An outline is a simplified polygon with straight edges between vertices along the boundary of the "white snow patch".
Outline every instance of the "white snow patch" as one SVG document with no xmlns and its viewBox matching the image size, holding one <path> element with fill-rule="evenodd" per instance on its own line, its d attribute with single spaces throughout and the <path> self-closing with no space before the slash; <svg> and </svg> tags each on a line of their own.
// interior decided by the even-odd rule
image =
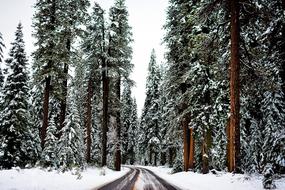
<svg viewBox="0 0 285 190">
<path fill-rule="evenodd" d="M 8 170 L 0 170 L 0 189 L 3 190 L 58 190 L 85 190 L 93 189 L 97 187 L 101 186 L 117 179 L 125 174 L 130 170 L 127 168 L 122 168 L 122 171 L 118 172 L 108 169 L 97 168 L 93 167 L 89 167 L 81 173 L 82 178 L 77 180 L 78 176 L 77 175 L 73 175 L 71 171 L 63 173 L 57 171 L 53 171 L 49 172 L 45 170 L 39 168 L 25 169 L 18 170 L 14 169 Z M 103 172 L 106 175 L 102 175 Z"/>
<path fill-rule="evenodd" d="M 184 190 L 217 190 L 215 189 L 224 190 L 263 190 L 262 181 L 262 175 L 251 175 L 251 176 L 244 174 L 236 174 L 221 172 L 217 174 L 202 174 L 191 172 L 180 172 L 175 174 L 171 174 L 171 168 L 161 167 L 150 167 L 140 166 L 148 169 L 152 171 L 157 175 L 168 182 Z M 282 178 L 274 181 L 277 187 L 275 190 L 285 190 L 285 177 Z"/>
</svg>

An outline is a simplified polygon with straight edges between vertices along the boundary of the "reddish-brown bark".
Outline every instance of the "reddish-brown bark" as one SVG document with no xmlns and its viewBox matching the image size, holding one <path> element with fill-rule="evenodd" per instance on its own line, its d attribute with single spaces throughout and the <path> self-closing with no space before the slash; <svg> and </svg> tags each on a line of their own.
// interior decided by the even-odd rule
<svg viewBox="0 0 285 190">
<path fill-rule="evenodd" d="M 194 140 L 193 130 L 194 129 L 190 128 L 190 141 L 189 156 L 189 165 L 188 163 L 189 169 L 194 169 L 194 149 L 195 151 L 194 146 L 195 141 Z"/>
<path fill-rule="evenodd" d="M 43 150 L 44 148 L 45 141 L 48 125 L 49 105 L 50 94 L 51 90 L 51 77 L 49 74 L 45 79 L 44 95 L 43 100 L 43 121 L 41 131 L 41 146 Z M 55 28 L 54 26 L 56 18 L 55 19 L 56 7 L 56 1 L 54 0 L 52 1 L 51 14 L 50 22 L 51 26 L 51 30 L 55 30 Z M 46 70 L 49 70 L 52 66 L 54 61 L 50 60 L 49 59 Z M 49 44 L 49 48 L 52 49 L 54 48 L 54 45 L 51 41 Z"/>
<path fill-rule="evenodd" d="M 235 171 L 239 168 L 240 160 L 240 117 L 239 113 L 240 109 L 240 86 L 239 75 L 240 71 L 239 48 L 239 39 L 240 35 L 239 16 L 239 0 L 230 0 L 229 3 L 230 3 L 231 23 L 231 50 L 230 73 L 230 112 L 231 116 L 230 116 L 229 139 L 229 164 L 228 169 L 230 172 Z"/>
<path fill-rule="evenodd" d="M 183 130 L 183 138 L 184 136 L 183 140 L 184 144 L 183 149 L 184 149 L 183 153 L 184 159 L 184 171 L 188 171 L 189 167 L 189 143 L 190 145 L 189 140 L 189 135 L 190 135 L 189 133 L 188 122 L 186 118 L 183 118 L 182 124 Z"/>
</svg>

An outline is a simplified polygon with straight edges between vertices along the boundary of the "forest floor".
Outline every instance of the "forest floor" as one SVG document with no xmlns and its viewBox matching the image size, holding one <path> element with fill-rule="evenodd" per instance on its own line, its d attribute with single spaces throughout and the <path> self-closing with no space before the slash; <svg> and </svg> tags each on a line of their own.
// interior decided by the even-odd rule
<svg viewBox="0 0 285 190">
<path fill-rule="evenodd" d="M 165 181 L 164 187 L 167 186 L 166 190 L 174 188 L 184 190 L 238 190 L 263 190 L 262 183 L 262 175 L 235 174 L 220 172 L 216 174 L 204 174 L 206 175 L 190 172 L 182 172 L 174 174 L 171 174 L 171 169 L 164 167 L 154 167 L 134 166 L 135 169 L 131 169 L 124 166 L 120 172 L 116 172 L 105 168 L 99 168 L 89 167 L 78 175 L 75 170 L 62 173 L 57 171 L 49 171 L 45 169 L 36 168 L 26 169 L 22 169 L 14 168 L 10 170 L 0 170 L 0 189 L 3 190 L 89 190 L 101 188 L 108 184 L 121 178 L 128 173 L 132 173 L 128 179 L 128 180 L 137 179 L 129 184 L 136 184 L 134 190 L 142 190 L 151 189 L 156 190 L 160 189 L 153 186 L 162 186 L 157 181 Z M 276 190 L 285 190 L 285 176 L 282 178 L 274 180 L 277 187 Z M 116 190 L 117 188 L 109 190 Z M 169 184 L 170 186 L 165 185 L 165 184 Z"/>
</svg>

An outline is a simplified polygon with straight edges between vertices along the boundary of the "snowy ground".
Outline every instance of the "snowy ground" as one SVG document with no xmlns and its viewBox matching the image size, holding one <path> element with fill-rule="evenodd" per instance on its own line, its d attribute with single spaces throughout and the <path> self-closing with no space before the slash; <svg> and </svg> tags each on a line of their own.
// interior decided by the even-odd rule
<svg viewBox="0 0 285 190">
<path fill-rule="evenodd" d="M 69 172 L 61 173 L 54 171 L 49 172 L 38 168 L 34 168 L 32 169 L 24 169 L 0 170 L 0 189 L 3 190 L 73 190 L 90 190 L 117 179 L 125 174 L 130 170 L 127 168 L 123 168 L 121 172 L 117 172 L 107 169 L 89 168 L 81 173 L 82 178 L 77 180 L 78 176 L 73 174 L 75 172 Z M 143 167 L 152 171 L 166 181 L 184 190 L 230 190 L 263 190 L 262 185 L 262 176 L 255 175 L 251 176 L 238 174 L 234 175 L 229 173 L 209 174 L 205 175 L 191 172 L 183 172 L 175 174 L 170 174 L 171 169 L 163 167 Z M 285 190 L 285 177 L 276 181 L 277 190 Z M 141 186 L 138 180 L 136 185 Z"/>
<path fill-rule="evenodd" d="M 159 176 L 169 182 L 185 190 L 243 190 L 263 190 L 262 183 L 262 176 L 256 176 L 258 175 L 252 176 L 239 174 L 221 173 L 215 175 L 213 174 L 206 174 L 206 175 L 190 172 L 182 172 L 174 174 L 170 174 L 171 170 L 170 168 L 158 167 L 143 167 L 152 171 Z M 275 190 L 285 190 L 285 178 L 283 178 L 275 181 L 275 183 L 277 187 Z"/>
<path fill-rule="evenodd" d="M 81 179 L 77 179 L 78 177 L 77 175 L 73 175 L 74 172 L 69 172 L 61 173 L 54 171 L 49 172 L 38 168 L 34 168 L 32 169 L 24 169 L 0 170 L 0 190 L 68 190 L 89 190 L 102 185 L 119 178 L 128 172 L 130 170 L 127 168 L 123 168 L 121 172 L 117 172 L 107 169 L 89 168 L 81 173 L 82 177 Z M 105 175 L 102 174 L 105 173 Z"/>
</svg>

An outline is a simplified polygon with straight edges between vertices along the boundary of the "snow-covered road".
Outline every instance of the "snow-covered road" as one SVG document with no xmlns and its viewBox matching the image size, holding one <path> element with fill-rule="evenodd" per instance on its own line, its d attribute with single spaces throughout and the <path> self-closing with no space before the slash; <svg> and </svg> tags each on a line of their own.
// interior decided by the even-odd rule
<svg viewBox="0 0 285 190">
<path fill-rule="evenodd" d="M 180 189 L 174 186 L 175 185 L 170 184 L 161 178 L 156 175 L 151 171 L 147 169 L 138 167 L 130 167 L 130 171 L 124 176 L 115 181 L 97 189 L 98 190 L 178 190 Z"/>
</svg>

